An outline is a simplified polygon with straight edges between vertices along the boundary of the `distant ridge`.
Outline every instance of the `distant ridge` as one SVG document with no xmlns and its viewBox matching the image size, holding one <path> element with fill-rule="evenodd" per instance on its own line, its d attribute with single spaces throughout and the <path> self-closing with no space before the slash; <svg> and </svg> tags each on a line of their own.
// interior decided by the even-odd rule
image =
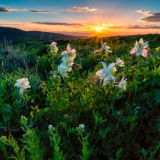
<svg viewBox="0 0 160 160">
<path fill-rule="evenodd" d="M 71 40 L 87 38 L 86 36 L 76 36 L 68 35 L 57 33 L 48 32 L 36 31 L 26 31 L 15 28 L 5 27 L 0 26 L 0 42 L 1 42 L 5 40 L 15 42 L 13 41 L 30 40 L 63 40 L 61 39 L 66 40 Z"/>
</svg>

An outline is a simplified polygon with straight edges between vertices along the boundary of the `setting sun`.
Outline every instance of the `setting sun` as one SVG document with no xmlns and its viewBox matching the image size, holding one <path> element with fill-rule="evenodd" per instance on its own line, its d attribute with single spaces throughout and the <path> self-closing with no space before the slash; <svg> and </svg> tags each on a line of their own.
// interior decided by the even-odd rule
<svg viewBox="0 0 160 160">
<path fill-rule="evenodd" d="M 98 26 L 99 27 L 95 27 L 95 29 L 97 32 L 101 32 L 102 31 L 102 27 Z"/>
</svg>

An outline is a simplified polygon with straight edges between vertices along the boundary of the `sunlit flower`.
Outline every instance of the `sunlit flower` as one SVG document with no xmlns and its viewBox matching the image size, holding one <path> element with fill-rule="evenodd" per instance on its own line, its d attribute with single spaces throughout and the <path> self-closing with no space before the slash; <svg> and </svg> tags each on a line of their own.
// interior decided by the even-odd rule
<svg viewBox="0 0 160 160">
<path fill-rule="evenodd" d="M 69 43 L 67 46 L 67 50 L 62 52 L 61 55 L 63 55 L 65 57 L 71 57 L 69 58 L 73 61 L 76 57 L 76 50 L 71 48 L 71 46 Z"/>
<path fill-rule="evenodd" d="M 113 63 L 109 64 L 108 68 L 107 65 L 103 62 L 99 62 L 101 63 L 102 63 L 102 64 L 104 68 L 96 72 L 96 75 L 100 77 L 102 80 L 103 78 L 103 85 L 107 85 L 106 84 L 110 82 L 108 81 L 115 81 L 115 77 L 112 75 L 115 71 L 116 73 L 116 70 L 115 63 Z"/>
<path fill-rule="evenodd" d="M 103 43 L 101 40 L 101 48 L 97 50 L 94 51 L 93 54 L 100 52 L 105 51 L 106 54 L 113 52 L 109 50 L 110 48 L 111 47 L 107 46 L 107 43 Z"/>
<path fill-rule="evenodd" d="M 122 89 L 122 90 L 126 90 L 127 82 L 126 80 L 128 79 L 123 79 L 126 77 L 123 77 L 120 82 L 119 81 L 118 87 Z"/>
<path fill-rule="evenodd" d="M 68 71 L 68 67 L 66 66 L 62 63 L 58 66 L 58 71 L 62 78 L 68 77 L 67 73 Z"/>
<path fill-rule="evenodd" d="M 70 57 L 63 57 L 61 60 L 64 65 L 69 68 L 74 64 L 74 63 L 71 59 Z"/>
<path fill-rule="evenodd" d="M 57 42 L 52 42 L 50 46 L 50 49 L 51 53 L 57 53 L 58 51 L 58 47 L 56 46 L 57 44 Z"/>
<path fill-rule="evenodd" d="M 109 50 L 110 48 L 111 47 L 107 46 L 107 43 L 103 43 L 101 40 L 101 44 L 102 48 L 107 54 L 113 52 Z"/>
<path fill-rule="evenodd" d="M 122 67 L 124 67 L 124 61 L 119 58 L 117 58 L 116 61 L 116 65 Z"/>
<path fill-rule="evenodd" d="M 15 86 L 18 86 L 16 87 L 20 88 L 20 93 L 22 93 L 28 88 L 30 88 L 30 86 L 27 78 L 24 78 L 16 80 L 17 82 L 16 81 Z"/>
<path fill-rule="evenodd" d="M 143 55 L 141 56 L 147 57 L 148 55 L 147 46 L 148 48 L 148 41 L 145 42 L 145 44 L 142 37 L 139 41 L 140 42 L 136 41 L 137 42 L 133 45 L 135 46 L 131 49 L 130 54 L 136 54 L 136 56 Z"/>
</svg>

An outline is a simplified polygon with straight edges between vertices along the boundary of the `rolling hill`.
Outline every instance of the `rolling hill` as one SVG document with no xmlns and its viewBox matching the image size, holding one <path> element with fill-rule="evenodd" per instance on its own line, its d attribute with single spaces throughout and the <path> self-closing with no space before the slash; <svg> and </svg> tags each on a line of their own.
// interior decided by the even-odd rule
<svg viewBox="0 0 160 160">
<path fill-rule="evenodd" d="M 25 31 L 15 28 L 5 27 L 1 27 L 0 25 L 0 42 L 3 42 L 5 40 L 15 42 L 13 41 L 28 40 L 52 40 L 50 39 L 55 40 L 62 40 L 62 39 L 66 40 L 70 40 L 86 38 L 87 37 L 81 36 L 76 36 L 68 35 L 57 33 L 48 32 L 34 31 Z"/>
</svg>

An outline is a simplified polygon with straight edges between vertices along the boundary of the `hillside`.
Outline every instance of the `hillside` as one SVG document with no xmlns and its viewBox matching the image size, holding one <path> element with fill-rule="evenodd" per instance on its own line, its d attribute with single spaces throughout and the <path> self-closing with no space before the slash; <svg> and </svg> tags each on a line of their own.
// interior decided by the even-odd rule
<svg viewBox="0 0 160 160">
<path fill-rule="evenodd" d="M 63 40 L 61 39 L 67 40 L 71 40 L 85 38 L 84 36 L 75 36 L 62 34 L 49 32 L 33 31 L 25 31 L 15 28 L 5 27 L 1 27 L 0 25 L 0 42 L 5 40 L 14 42 L 12 41 L 28 40 L 52 40 L 50 39 L 57 40 Z"/>
</svg>

